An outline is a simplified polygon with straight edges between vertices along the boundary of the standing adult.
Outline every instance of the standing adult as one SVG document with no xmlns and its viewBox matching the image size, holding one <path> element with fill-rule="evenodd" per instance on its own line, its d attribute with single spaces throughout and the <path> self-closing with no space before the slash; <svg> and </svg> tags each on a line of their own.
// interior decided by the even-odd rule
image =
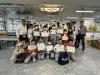
<svg viewBox="0 0 100 75">
<path fill-rule="evenodd" d="M 87 29 L 85 25 L 84 27 L 84 21 L 80 21 L 80 24 L 78 32 L 78 37 L 77 35 L 78 39 L 77 44 L 77 48 L 79 48 L 80 41 L 82 41 L 82 51 L 86 50 L 85 49 L 85 38 Z"/>
<path fill-rule="evenodd" d="M 16 31 L 16 35 L 19 41 L 21 41 L 25 38 L 27 38 L 26 34 L 27 36 L 27 31 L 26 20 L 24 19 L 22 19 L 22 23 L 18 25 Z"/>
</svg>

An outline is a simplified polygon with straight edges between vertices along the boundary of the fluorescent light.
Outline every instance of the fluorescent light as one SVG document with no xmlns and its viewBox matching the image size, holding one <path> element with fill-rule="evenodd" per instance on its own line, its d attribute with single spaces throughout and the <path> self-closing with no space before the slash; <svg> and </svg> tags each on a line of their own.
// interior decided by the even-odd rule
<svg viewBox="0 0 100 75">
<path fill-rule="evenodd" d="M 60 11 L 60 8 L 40 8 L 41 11 L 52 12 L 56 12 Z"/>
<path fill-rule="evenodd" d="M 78 19 L 78 17 L 67 17 L 67 19 Z"/>
<path fill-rule="evenodd" d="M 40 4 L 39 8 L 40 8 L 41 11 L 50 12 L 56 12 L 63 11 L 63 6 L 62 5 L 52 4 Z"/>
<path fill-rule="evenodd" d="M 81 11 L 77 10 L 76 12 L 81 13 L 93 13 L 95 11 Z"/>
</svg>

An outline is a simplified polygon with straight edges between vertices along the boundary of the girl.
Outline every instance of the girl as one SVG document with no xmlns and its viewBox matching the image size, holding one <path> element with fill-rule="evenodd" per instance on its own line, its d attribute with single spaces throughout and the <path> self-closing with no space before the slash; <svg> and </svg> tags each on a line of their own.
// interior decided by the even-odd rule
<svg viewBox="0 0 100 75">
<path fill-rule="evenodd" d="M 28 54 L 28 56 L 26 58 L 24 63 L 29 63 L 32 57 L 33 61 L 33 63 L 36 59 L 35 60 L 36 52 L 36 46 L 35 41 L 32 41 L 30 45 L 28 45 L 28 48 L 26 52 L 24 52 Z"/>
<path fill-rule="evenodd" d="M 75 52 L 75 50 L 68 50 L 68 47 L 74 48 L 75 49 L 73 40 L 71 40 L 67 43 L 69 44 L 66 46 L 68 54 L 69 54 L 69 59 L 73 60 L 71 61 L 76 61 L 76 58 L 74 54 Z"/>
<path fill-rule="evenodd" d="M 34 39 L 37 45 L 38 41 L 38 40 L 40 36 L 40 32 L 38 26 L 35 26 L 34 35 Z"/>
<path fill-rule="evenodd" d="M 40 38 L 39 43 L 37 45 L 38 55 L 38 59 L 44 59 L 45 55 L 45 44 L 43 42 L 42 38 Z"/>
<path fill-rule="evenodd" d="M 64 29 L 64 34 L 63 32 L 62 40 L 65 47 L 68 40 L 68 34 L 66 29 Z"/>
<path fill-rule="evenodd" d="M 17 44 L 15 49 L 11 58 L 11 60 L 14 60 L 14 62 L 17 62 L 19 58 L 18 57 L 23 55 L 25 50 L 26 49 L 28 44 L 25 39 L 23 40 Z M 24 62 L 24 58 L 22 61 L 21 59 L 21 62 Z M 20 61 L 19 61 L 19 62 L 20 62 Z"/>
<path fill-rule="evenodd" d="M 33 27 L 32 24 L 28 30 L 27 35 L 29 40 L 29 44 L 31 44 L 31 42 L 33 39 Z"/>
<path fill-rule="evenodd" d="M 51 42 L 52 41 L 49 41 L 47 46 L 46 47 L 47 58 L 50 58 L 48 57 L 52 58 L 54 56 L 51 56 L 51 52 L 53 52 L 53 46 Z"/>
</svg>

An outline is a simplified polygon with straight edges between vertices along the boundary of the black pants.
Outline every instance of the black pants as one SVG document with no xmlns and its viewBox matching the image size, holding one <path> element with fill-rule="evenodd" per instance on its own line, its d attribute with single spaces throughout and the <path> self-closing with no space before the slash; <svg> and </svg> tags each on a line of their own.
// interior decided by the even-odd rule
<svg viewBox="0 0 100 75">
<path fill-rule="evenodd" d="M 82 50 L 86 49 L 85 48 L 85 34 L 80 34 L 76 36 L 76 40 L 75 45 L 76 48 L 79 48 L 80 41 L 82 41 Z"/>
</svg>

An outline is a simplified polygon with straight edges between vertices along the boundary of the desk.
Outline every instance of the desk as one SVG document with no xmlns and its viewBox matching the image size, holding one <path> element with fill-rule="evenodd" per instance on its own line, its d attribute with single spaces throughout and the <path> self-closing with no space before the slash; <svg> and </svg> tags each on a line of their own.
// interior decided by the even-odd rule
<svg viewBox="0 0 100 75">
<path fill-rule="evenodd" d="M 4 36 L 0 36 L 0 46 L 2 49 L 3 44 L 6 44 L 7 47 L 7 42 L 9 41 L 14 42 L 14 46 L 16 41 L 17 43 L 18 38 L 17 40 L 16 36 L 12 36 L 2 35 Z"/>
</svg>

